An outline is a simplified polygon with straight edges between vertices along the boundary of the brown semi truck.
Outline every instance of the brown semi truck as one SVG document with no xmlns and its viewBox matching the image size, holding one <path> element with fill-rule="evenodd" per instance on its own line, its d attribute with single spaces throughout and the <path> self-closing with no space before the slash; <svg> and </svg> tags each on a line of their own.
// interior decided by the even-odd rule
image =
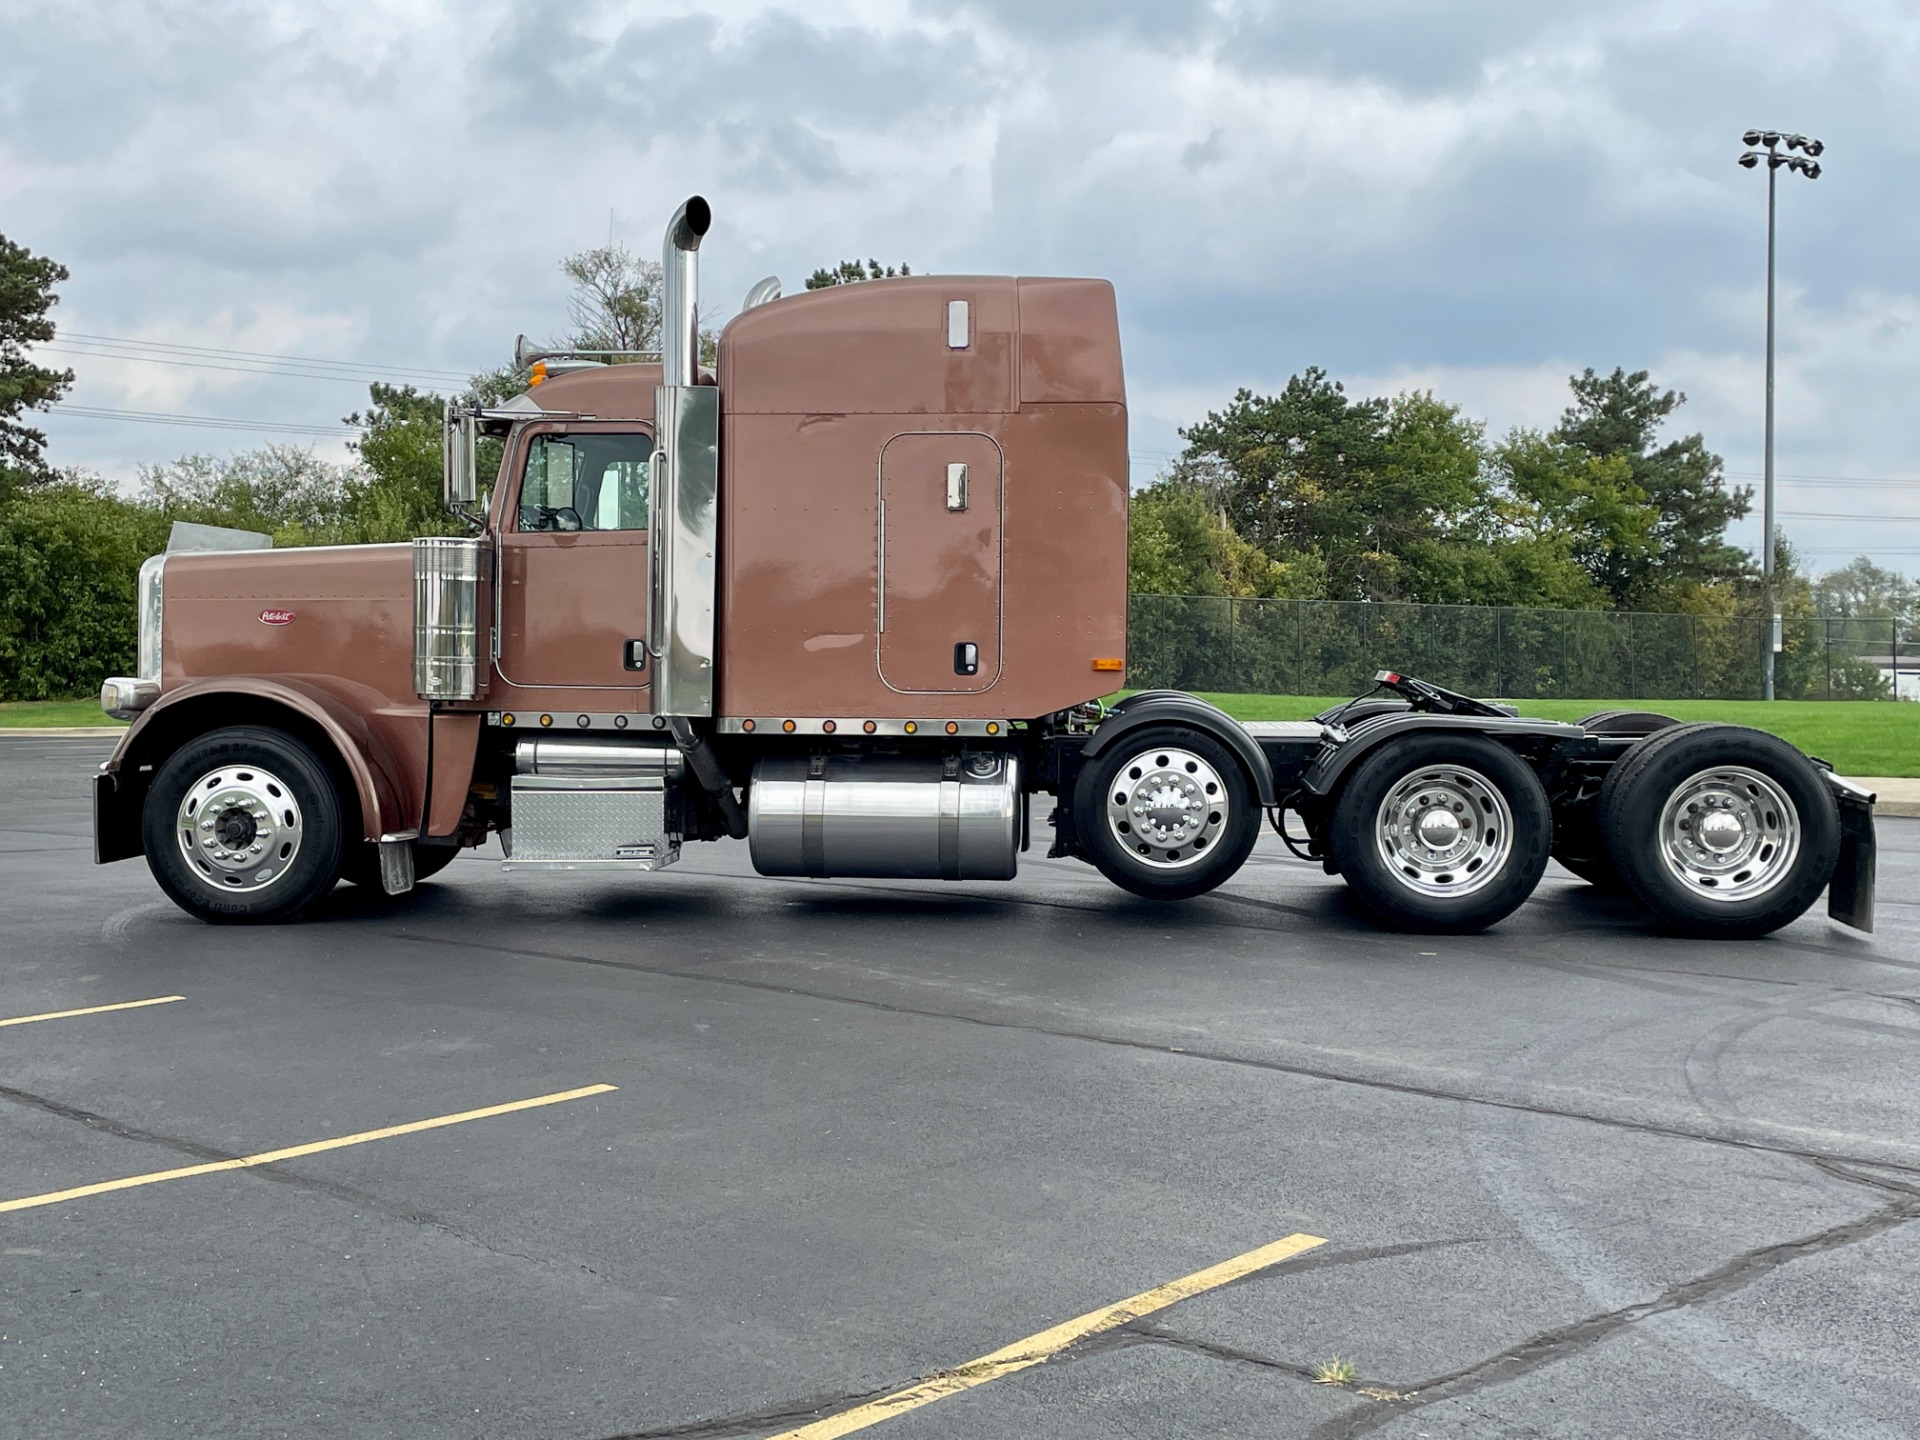
<svg viewBox="0 0 1920 1440">
<path fill-rule="evenodd" d="M 764 875 L 1010 880 L 1032 839 L 1033 796 L 1051 796 L 1049 855 L 1082 857 L 1134 894 L 1175 901 L 1205 892 L 1236 873 L 1269 821 L 1295 853 L 1341 875 L 1383 919 L 1405 928 L 1469 932 L 1499 921 L 1528 897 L 1552 855 L 1594 882 L 1619 886 L 1668 926 L 1699 935 L 1756 936 L 1797 918 L 1827 889 L 1834 917 L 1871 927 L 1874 798 L 1770 735 L 1629 711 L 1552 723 L 1385 671 L 1374 695 L 1308 722 L 1242 725 L 1193 695 L 1153 690 L 1101 705 L 1125 680 L 1127 420 L 1114 290 L 1102 280 L 914 276 L 790 296 L 762 281 L 721 335 L 713 373 L 698 367 L 697 256 L 711 213 L 697 196 L 668 225 L 659 364 L 517 350 L 529 387 L 503 406 L 448 412 L 446 500 L 474 533 L 400 544 L 162 555 L 140 571 L 139 675 L 105 683 L 103 707 L 133 724 L 96 781 L 96 859 L 146 858 L 158 883 L 185 910 L 215 922 L 292 916 L 344 878 L 399 894 L 497 832 L 509 867 L 656 871 L 694 840 L 744 839 Z M 504 450 L 490 489 L 481 489 L 477 458 L 489 436 Z"/>
</svg>

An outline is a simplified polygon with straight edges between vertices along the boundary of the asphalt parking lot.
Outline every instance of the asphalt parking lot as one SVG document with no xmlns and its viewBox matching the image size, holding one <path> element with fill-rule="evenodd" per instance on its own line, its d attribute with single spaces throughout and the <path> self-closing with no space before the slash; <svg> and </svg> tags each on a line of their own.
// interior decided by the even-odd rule
<svg viewBox="0 0 1920 1440">
<path fill-rule="evenodd" d="M 1712 945 L 1667 938 L 1556 868 L 1534 901 L 1491 936 L 1447 940 L 1380 933 L 1349 907 L 1342 888 L 1270 843 L 1224 892 L 1172 909 L 1132 900 L 1080 864 L 1028 856 L 1015 885 L 778 881 L 751 876 L 743 845 L 691 847 L 679 868 L 654 877 L 504 875 L 476 854 L 397 903 L 342 886 L 309 922 L 275 929 L 206 928 L 165 903 L 140 862 L 92 866 L 86 785 L 107 740 L 0 737 L 0 1006 L 0 1031 L 0 1429 L 10 1435 L 705 1437 L 873 1433 L 902 1440 L 994 1436 L 1916 1436 L 1920 1416 L 1920 821 L 1881 821 L 1880 932 L 1863 938 L 1814 914 L 1766 942 Z"/>
</svg>

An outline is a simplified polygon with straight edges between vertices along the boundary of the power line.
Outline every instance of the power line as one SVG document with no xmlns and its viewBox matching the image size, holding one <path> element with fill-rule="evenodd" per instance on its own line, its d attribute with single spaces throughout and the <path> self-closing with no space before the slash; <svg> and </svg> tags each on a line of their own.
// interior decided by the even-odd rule
<svg viewBox="0 0 1920 1440">
<path fill-rule="evenodd" d="M 362 427 L 185 415 L 169 412 L 148 412 L 63 404 L 53 414 L 185 427 L 293 434 L 342 438 L 360 433 Z"/>
<path fill-rule="evenodd" d="M 80 342 L 89 345 L 109 345 L 119 348 L 208 356 L 224 359 L 258 360 L 361 369 L 376 369 L 386 373 L 400 373 L 466 382 L 470 377 L 466 372 L 441 368 L 393 365 L 249 350 L 137 339 L 70 331 L 57 332 L 53 343 Z"/>
<path fill-rule="evenodd" d="M 1920 515 L 1878 514 L 1847 512 L 1803 512 L 1781 511 L 1777 513 L 1782 518 L 1836 520 L 1857 520 L 1879 522 L 1900 522 L 1911 523 L 1920 522 Z"/>
<path fill-rule="evenodd" d="M 41 351 L 78 357 L 111 359 L 176 368 L 180 367 L 273 377 L 341 381 L 359 386 L 399 378 L 405 383 L 413 383 L 391 371 L 366 370 L 356 373 L 340 370 L 321 370 L 282 366 L 257 365 L 166 357 L 155 355 L 114 353 L 103 350 L 70 348 L 55 343 L 36 347 Z M 432 383 L 421 383 L 420 388 L 431 391 L 437 387 Z M 442 387 L 448 382 L 437 382 Z"/>
</svg>

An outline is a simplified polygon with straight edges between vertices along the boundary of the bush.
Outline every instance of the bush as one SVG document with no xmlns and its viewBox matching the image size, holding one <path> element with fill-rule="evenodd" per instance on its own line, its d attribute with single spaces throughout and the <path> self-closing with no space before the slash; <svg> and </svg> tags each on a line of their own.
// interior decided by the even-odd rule
<svg viewBox="0 0 1920 1440">
<path fill-rule="evenodd" d="M 136 580 L 141 560 L 165 548 L 167 522 L 152 510 L 123 500 L 103 481 L 68 476 L 59 482 L 22 492 L 0 509 L 0 690 L 0 700 L 52 699 L 93 692 L 108 674 L 132 674 L 137 629 Z"/>
</svg>

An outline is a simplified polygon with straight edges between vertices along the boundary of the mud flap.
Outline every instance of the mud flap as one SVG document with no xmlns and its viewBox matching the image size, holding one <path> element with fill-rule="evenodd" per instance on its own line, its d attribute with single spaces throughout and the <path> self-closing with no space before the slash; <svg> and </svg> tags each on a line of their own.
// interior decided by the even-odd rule
<svg viewBox="0 0 1920 1440">
<path fill-rule="evenodd" d="M 1828 915 L 1834 920 L 1869 934 L 1873 931 L 1877 851 L 1873 814 L 1874 794 L 1836 777 L 1828 776 L 1838 805 L 1841 833 L 1840 849 L 1828 888 Z"/>
<path fill-rule="evenodd" d="M 94 851 L 96 864 L 106 864 L 142 855 L 140 792 L 130 787 L 123 792 L 116 776 L 103 770 L 94 776 Z"/>
</svg>

